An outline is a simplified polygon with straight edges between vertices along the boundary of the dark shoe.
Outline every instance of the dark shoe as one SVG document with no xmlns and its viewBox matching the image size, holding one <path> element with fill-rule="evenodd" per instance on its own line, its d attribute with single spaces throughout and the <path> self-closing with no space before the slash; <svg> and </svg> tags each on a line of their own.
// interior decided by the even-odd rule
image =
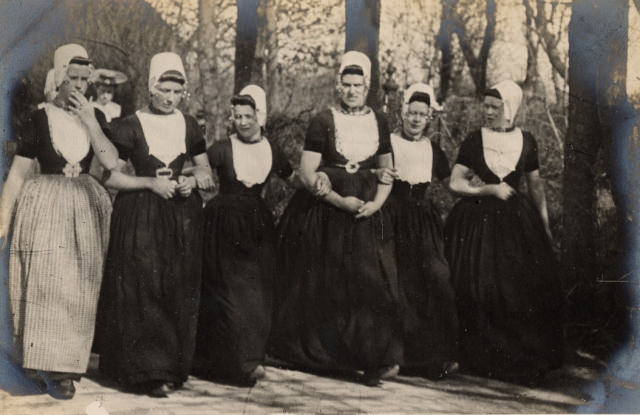
<svg viewBox="0 0 640 415">
<path fill-rule="evenodd" d="M 380 367 L 380 368 L 370 371 L 365 372 L 362 379 L 363 383 L 367 386 L 378 386 L 381 380 L 394 378 L 398 375 L 399 371 L 399 365 L 396 365 Z"/>
<path fill-rule="evenodd" d="M 47 382 L 47 391 L 49 395 L 56 399 L 64 400 L 73 399 L 75 392 L 75 388 L 72 380 L 68 379 L 56 381 L 52 380 Z"/>
</svg>

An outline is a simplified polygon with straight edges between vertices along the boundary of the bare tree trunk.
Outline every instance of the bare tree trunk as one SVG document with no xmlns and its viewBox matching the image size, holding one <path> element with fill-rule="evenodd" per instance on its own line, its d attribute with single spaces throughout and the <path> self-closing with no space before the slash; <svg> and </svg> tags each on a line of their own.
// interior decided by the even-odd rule
<svg viewBox="0 0 640 415">
<path fill-rule="evenodd" d="M 250 65 L 251 69 L 249 81 L 239 86 L 239 90 L 249 82 L 258 85 L 264 89 L 266 93 L 268 102 L 268 111 L 273 111 L 273 105 L 276 101 L 276 93 L 275 88 L 277 76 L 276 58 L 277 52 L 277 7 L 276 0 L 260 0 L 256 10 L 257 24 L 256 39 L 254 49 L 254 56 Z"/>
<path fill-rule="evenodd" d="M 476 70 L 477 74 L 475 78 L 476 89 L 479 94 L 482 94 L 486 88 L 487 72 L 487 65 L 489 52 L 495 38 L 496 20 L 497 5 L 495 0 L 486 0 L 485 16 L 487 21 L 484 36 L 479 55 L 479 61 Z"/>
<path fill-rule="evenodd" d="M 523 84 L 523 91 L 526 97 L 529 99 L 535 96 L 538 92 L 538 88 L 540 83 L 538 67 L 538 55 L 540 43 L 539 39 L 535 32 L 535 21 L 536 17 L 532 7 L 530 5 L 528 0 L 522 0 L 525 7 L 525 18 L 527 49 L 527 58 L 526 77 Z"/>
<path fill-rule="evenodd" d="M 254 57 L 252 61 L 250 83 L 255 84 L 265 89 L 265 55 L 268 51 L 266 44 L 266 7 L 269 0 L 259 0 L 259 4 L 257 10 L 257 34 Z"/>
<path fill-rule="evenodd" d="M 455 32 L 458 38 L 462 52 L 470 71 L 471 76 L 475 86 L 477 94 L 482 94 L 486 88 L 487 64 L 490 49 L 495 38 L 496 18 L 497 5 L 495 0 L 486 0 L 485 15 L 487 23 L 485 27 L 483 41 L 477 57 L 474 51 L 472 40 L 468 33 L 463 20 L 459 17 L 456 19 Z"/>
<path fill-rule="evenodd" d="M 207 133 L 208 140 L 214 140 L 218 137 L 216 129 L 218 112 L 217 88 L 218 66 L 216 60 L 217 56 L 215 42 L 217 35 L 217 28 L 215 24 L 216 3 L 215 0 L 199 0 L 199 27 L 198 32 L 199 40 L 198 44 L 199 48 L 199 62 L 201 89 L 204 116 L 206 121 Z"/>
<path fill-rule="evenodd" d="M 243 87 L 251 82 L 256 54 L 256 49 L 258 36 L 259 18 L 258 12 L 260 0 L 237 0 L 237 14 L 236 37 L 234 90 L 235 94 L 240 91 Z"/>
<path fill-rule="evenodd" d="M 455 22 L 454 17 L 454 10 L 458 0 L 441 0 L 442 11 L 441 16 L 441 23 L 436 42 L 436 46 L 441 50 L 440 81 L 440 85 L 439 98 L 441 102 L 445 102 L 452 78 L 452 69 L 454 58 L 451 42 L 454 31 Z"/>
<path fill-rule="evenodd" d="M 277 85 L 278 85 L 278 67 L 277 54 L 278 50 L 277 33 L 277 7 L 276 0 L 266 0 L 265 20 L 265 42 L 266 50 L 265 57 L 266 89 L 268 105 L 268 110 L 270 113 L 274 111 L 279 100 Z"/>
<path fill-rule="evenodd" d="M 628 34 L 628 3 L 623 0 L 574 0 L 569 31 L 569 127 L 565 145 L 563 196 L 563 231 L 562 244 L 564 285 L 572 294 L 569 307 L 570 317 L 575 322 L 588 322 L 598 318 L 598 309 L 594 297 L 599 290 L 603 291 L 603 284 L 597 284 L 597 280 L 602 277 L 603 267 L 594 242 L 598 237 L 596 225 L 596 177 L 599 173 L 597 160 L 604 156 L 608 162 L 614 185 L 613 190 L 622 229 L 638 229 L 639 216 L 637 200 L 629 197 L 639 196 L 638 183 L 640 170 L 636 166 L 640 150 L 632 129 L 637 122 L 637 114 L 629 106 L 625 90 Z M 630 177 L 625 165 L 635 169 L 635 175 Z M 625 233 L 626 242 L 630 243 L 636 236 Z"/>
<path fill-rule="evenodd" d="M 356 50 L 364 53 L 370 58 L 372 65 L 371 84 L 367 101 L 368 105 L 376 109 L 380 109 L 382 102 L 380 91 L 380 73 L 378 56 L 379 40 L 380 14 L 380 0 L 346 0 L 345 4 L 346 10 L 346 38 L 345 51 Z"/>
<path fill-rule="evenodd" d="M 536 26 L 538 33 L 542 40 L 542 44 L 546 52 L 553 67 L 560 75 L 564 77 L 566 72 L 566 65 L 562 53 L 558 47 L 558 37 L 551 32 L 548 23 L 549 23 L 545 9 L 545 0 L 536 0 L 536 7 L 537 11 L 536 22 Z"/>
</svg>

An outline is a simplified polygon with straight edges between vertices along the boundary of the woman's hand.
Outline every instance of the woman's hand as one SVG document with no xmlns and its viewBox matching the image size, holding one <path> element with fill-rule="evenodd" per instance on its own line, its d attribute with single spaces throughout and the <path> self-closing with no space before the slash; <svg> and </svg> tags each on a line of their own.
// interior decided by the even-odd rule
<svg viewBox="0 0 640 415">
<path fill-rule="evenodd" d="M 194 176 L 190 177 L 180 176 L 178 178 L 178 183 L 175 188 L 175 189 L 181 196 L 186 198 L 190 196 L 196 184 L 196 180 Z"/>
<path fill-rule="evenodd" d="M 317 197 L 323 197 L 327 195 L 332 189 L 332 184 L 328 176 L 325 172 L 316 172 L 316 179 L 313 188 L 313 195 Z"/>
<path fill-rule="evenodd" d="M 347 196 L 342 198 L 342 208 L 347 211 L 354 214 L 358 213 L 361 207 L 365 204 L 363 201 L 356 197 L 352 196 Z"/>
<path fill-rule="evenodd" d="M 165 177 L 155 177 L 151 179 L 149 188 L 155 193 L 159 196 L 165 199 L 170 199 L 175 195 L 177 183 Z"/>
<path fill-rule="evenodd" d="M 358 214 L 354 217 L 359 218 L 363 218 L 368 217 L 372 215 L 380 209 L 382 205 L 374 201 L 370 201 L 365 203 L 358 210 Z"/>
<path fill-rule="evenodd" d="M 210 168 L 203 166 L 195 166 L 192 171 L 192 174 L 195 180 L 193 187 L 199 188 L 203 190 L 211 190 L 214 186 L 213 178 L 212 177 Z"/>
<path fill-rule="evenodd" d="M 388 185 L 393 184 L 394 180 L 399 179 L 399 176 L 396 169 L 388 167 L 381 167 L 383 168 L 374 169 L 373 171 L 377 178 L 378 182 Z"/>
<path fill-rule="evenodd" d="M 84 124 L 88 125 L 92 120 L 95 121 L 95 112 L 93 106 L 89 102 L 84 95 L 74 90 L 69 96 L 69 101 L 71 104 L 69 107 L 70 112 L 77 116 Z"/>
<path fill-rule="evenodd" d="M 508 200 L 512 196 L 516 193 L 514 189 L 511 186 L 504 182 L 496 185 L 492 185 L 493 195 L 497 198 L 504 201 Z"/>
</svg>

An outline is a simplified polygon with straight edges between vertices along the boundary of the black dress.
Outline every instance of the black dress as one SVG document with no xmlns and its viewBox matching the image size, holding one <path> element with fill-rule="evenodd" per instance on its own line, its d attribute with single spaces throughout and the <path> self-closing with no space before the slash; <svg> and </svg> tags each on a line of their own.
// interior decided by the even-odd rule
<svg viewBox="0 0 640 415">
<path fill-rule="evenodd" d="M 519 192 L 505 201 L 492 197 L 464 197 L 454 206 L 445 224 L 446 254 L 450 265 L 461 326 L 461 368 L 491 377 L 510 378 L 522 375 L 534 376 L 560 364 L 563 344 L 561 329 L 561 297 L 558 273 L 552 249 L 538 211 L 527 197 Z M 456 163 L 471 168 L 486 184 L 497 184 L 501 181 L 488 167 L 484 158 L 481 131 L 472 133 L 462 144 Z M 536 142 L 531 134 L 524 132 L 522 153 L 514 171 L 503 179 L 516 190 L 523 175 L 539 168 Z"/>
<path fill-rule="evenodd" d="M 436 207 L 426 195 L 430 182 L 417 183 L 412 185 L 406 181 L 396 180 L 384 210 L 389 216 L 394 230 L 399 283 L 404 315 L 404 367 L 421 370 L 425 375 L 437 377 L 443 372 L 445 362 L 454 362 L 457 358 L 458 322 L 454 295 L 449 272 L 449 267 L 444 255 L 443 225 L 440 214 Z M 450 176 L 450 170 L 448 161 L 444 153 L 436 143 L 431 142 L 432 156 L 432 176 L 442 180 Z M 396 136 L 400 140 L 406 139 Z"/>
<path fill-rule="evenodd" d="M 186 198 L 177 195 L 167 201 L 150 190 L 120 191 L 115 200 L 111 223 L 111 235 L 100 300 L 97 344 L 100 355 L 100 368 L 120 382 L 131 385 L 152 381 L 183 382 L 187 379 L 191 366 L 194 349 L 200 291 L 203 225 L 202 200 L 196 191 Z M 140 122 L 135 114 L 117 121 L 112 135 L 122 160 L 130 159 L 138 176 L 155 177 L 155 170 L 166 165 L 150 154 Z M 185 115 L 186 127 L 186 153 L 180 155 L 168 165 L 177 176 L 187 158 L 205 153 L 205 143 L 194 118 Z"/>
<path fill-rule="evenodd" d="M 381 211 L 365 219 L 355 219 L 354 215 L 315 198 L 308 191 L 301 190 L 296 193 L 283 214 L 278 231 L 278 261 L 277 284 L 275 292 L 277 305 L 270 350 L 275 357 L 306 368 L 336 370 L 369 370 L 400 363 L 402 350 L 397 282 L 391 225 Z M 364 201 L 373 200 L 377 189 L 377 179 L 370 169 L 377 166 L 376 156 L 391 152 L 387 123 L 383 116 L 375 114 L 379 138 L 378 151 L 361 163 L 358 172 L 350 173 L 342 167 L 347 161 L 336 149 L 335 128 L 332 113 L 328 110 L 319 114 L 311 121 L 304 146 L 305 151 L 321 153 L 323 164 L 320 170 L 327 173 L 336 192 L 343 196 L 355 196 Z"/>
<path fill-rule="evenodd" d="M 217 141 L 208 150 L 210 165 L 218 171 L 220 182 L 220 193 L 208 203 L 205 209 L 205 227 L 202 290 L 194 373 L 211 378 L 220 378 L 239 383 L 249 382 L 248 376 L 258 365 L 263 363 L 272 319 L 273 283 L 275 263 L 275 234 L 273 217 L 260 195 L 266 181 L 248 187 L 236 178 L 231 140 Z M 285 178 L 291 175 L 292 169 L 280 148 L 269 142 L 272 156 L 271 172 Z"/>
</svg>

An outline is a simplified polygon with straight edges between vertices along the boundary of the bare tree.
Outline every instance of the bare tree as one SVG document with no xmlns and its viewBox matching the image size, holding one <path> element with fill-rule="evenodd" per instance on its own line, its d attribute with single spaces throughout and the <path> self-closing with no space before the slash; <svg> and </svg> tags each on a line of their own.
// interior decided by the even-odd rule
<svg viewBox="0 0 640 415">
<path fill-rule="evenodd" d="M 279 47 L 278 43 L 277 28 L 277 16 L 278 10 L 276 0 L 262 0 L 264 4 L 264 9 L 265 21 L 263 34 L 265 49 L 263 54 L 265 59 L 265 73 L 266 79 L 264 84 L 267 94 L 268 107 L 271 112 L 274 108 L 279 99 L 278 94 L 279 90 L 278 86 L 278 69 L 277 52 Z"/>
<path fill-rule="evenodd" d="M 487 67 L 489 52 L 495 38 L 497 5 L 495 0 L 485 0 L 484 9 L 478 10 L 478 1 L 462 0 L 441 0 L 442 10 L 440 30 L 438 36 L 438 45 L 442 52 L 441 95 L 443 100 L 450 87 L 452 66 L 454 59 L 451 42 L 453 33 L 457 37 L 461 50 L 466 62 L 477 93 L 480 94 L 486 89 Z M 483 15 L 485 22 L 483 30 L 478 17 L 479 11 Z M 482 40 L 478 46 L 478 38 Z"/>
<path fill-rule="evenodd" d="M 445 101 L 452 79 L 452 71 L 454 59 L 454 55 L 451 42 L 455 29 L 455 8 L 457 4 L 457 0 L 441 0 L 442 11 L 440 28 L 438 33 L 436 42 L 437 46 L 441 51 L 440 78 L 440 88 L 439 97 L 441 101 Z"/>
<path fill-rule="evenodd" d="M 380 108 L 381 104 L 380 89 L 380 73 L 378 56 L 379 40 L 380 14 L 380 0 L 346 0 L 346 34 L 345 51 L 356 50 L 365 53 L 370 59 L 372 64 L 371 83 L 368 99 L 368 104 L 375 108 Z"/>
<path fill-rule="evenodd" d="M 628 28 L 628 3 L 624 0 L 574 0 L 569 28 L 569 127 L 564 151 L 562 260 L 564 283 L 572 295 L 571 317 L 574 321 L 583 322 L 593 320 L 599 311 L 592 298 L 597 290 L 603 269 L 595 244 L 598 239 L 595 210 L 597 181 L 600 174 L 598 164 L 608 165 L 620 223 L 624 223 L 623 230 L 630 229 L 637 231 L 639 214 L 637 204 L 639 187 L 630 174 L 639 173 L 635 163 L 639 155 L 637 115 L 627 102 L 626 82 Z M 624 232 L 627 244 L 633 240 L 631 234 Z M 632 270 L 627 269 L 618 276 Z"/>
<path fill-rule="evenodd" d="M 204 113 L 209 137 L 216 137 L 217 115 L 219 111 L 217 88 L 218 69 L 216 52 L 217 26 L 217 5 L 215 0 L 199 0 L 199 19 L 198 38 L 199 54 L 200 90 L 203 106 Z"/>
<path fill-rule="evenodd" d="M 277 7 L 276 0 L 259 0 L 259 4 L 256 10 L 257 14 L 257 32 L 254 56 L 251 68 L 250 82 L 262 86 L 267 92 L 268 100 L 273 103 L 276 91 L 275 85 L 276 75 L 276 58 L 278 46 L 277 41 Z"/>
<path fill-rule="evenodd" d="M 549 2 L 542 0 L 523 0 L 527 19 L 527 25 L 531 32 L 535 32 L 536 36 L 528 36 L 529 43 L 535 43 L 535 47 L 541 46 L 546 53 L 553 67 L 560 76 L 564 77 L 566 72 L 566 64 L 565 57 L 558 46 L 561 40 L 561 34 L 564 28 L 562 24 L 558 25 L 559 29 L 556 33 L 551 29 L 557 13 L 562 13 L 567 7 L 559 2 Z M 551 14 L 547 14 L 547 4 L 550 3 Z M 535 9 L 533 6 L 532 1 L 535 1 Z M 558 12 L 561 7 L 562 11 Z"/>
<path fill-rule="evenodd" d="M 235 57 L 235 69 L 234 92 L 237 93 L 246 85 L 250 83 L 257 76 L 254 75 L 254 65 L 259 28 L 261 23 L 259 13 L 260 0 L 237 0 L 236 46 Z"/>
</svg>

